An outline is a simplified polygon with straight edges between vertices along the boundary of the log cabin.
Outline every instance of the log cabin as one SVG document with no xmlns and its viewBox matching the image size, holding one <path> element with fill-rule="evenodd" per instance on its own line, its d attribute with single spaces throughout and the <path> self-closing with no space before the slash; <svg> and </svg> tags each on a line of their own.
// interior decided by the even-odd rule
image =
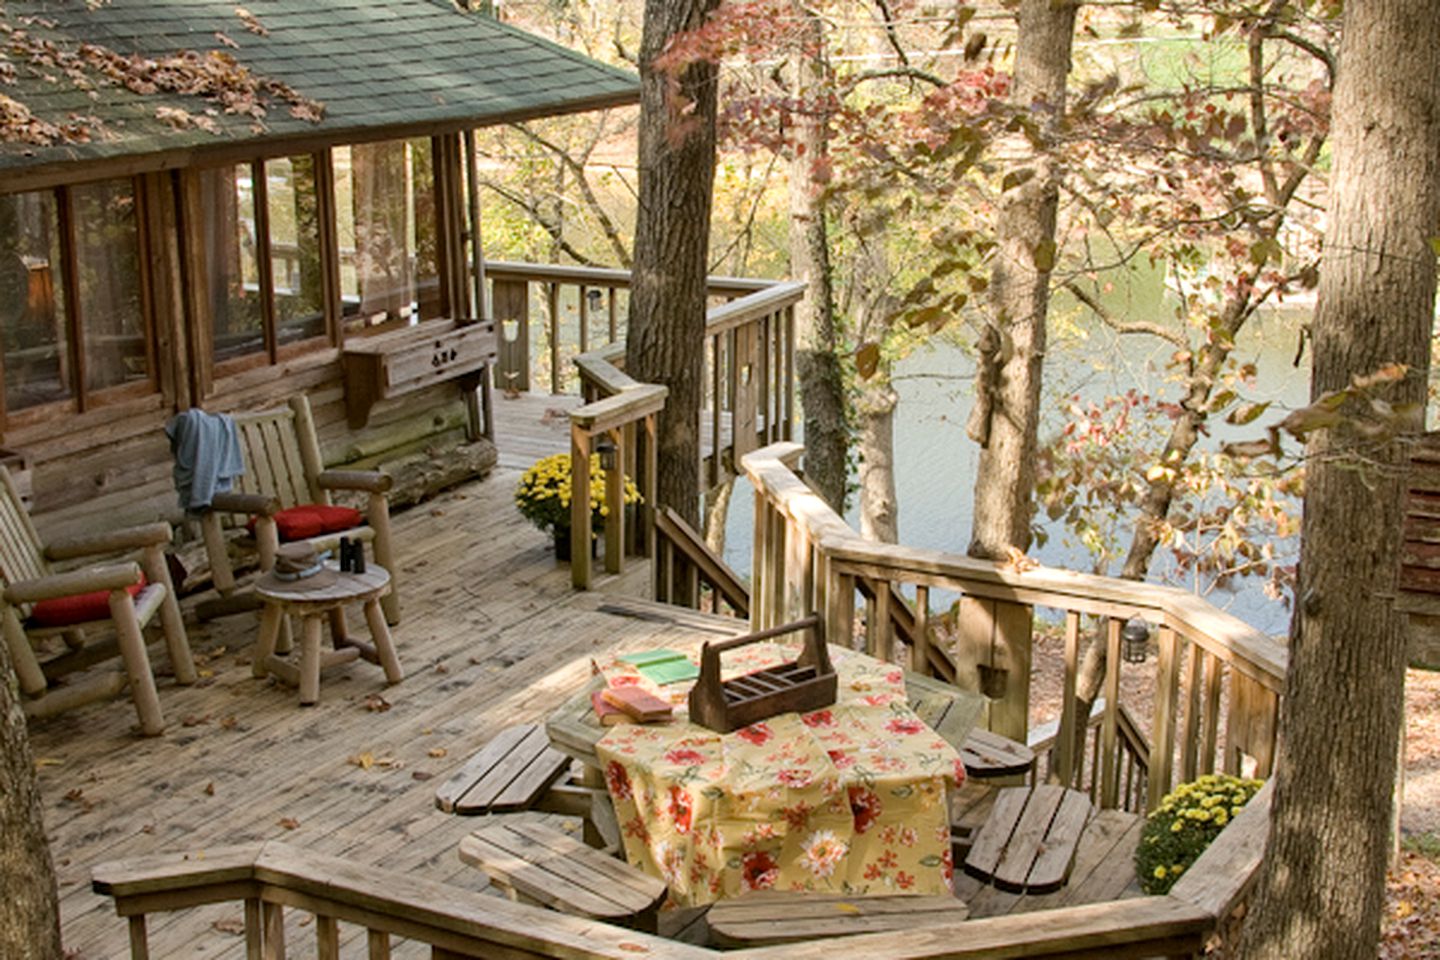
<svg viewBox="0 0 1440 960">
<path fill-rule="evenodd" d="M 448 0 L 347 0 L 319 5 L 301 0 L 256 0 L 247 8 L 203 0 L 17 0 L 0 9 L 0 123 L 0 456 L 33 492 L 32 511 L 47 534 L 178 515 L 163 424 L 182 409 L 237 411 L 275 406 L 300 390 L 311 398 L 327 465 L 361 464 L 403 474 L 405 461 L 439 449 L 470 476 L 495 462 L 488 433 L 488 365 L 496 350 L 486 316 L 472 130 L 479 127 L 635 103 L 636 77 L 490 18 L 457 10 Z"/>
</svg>

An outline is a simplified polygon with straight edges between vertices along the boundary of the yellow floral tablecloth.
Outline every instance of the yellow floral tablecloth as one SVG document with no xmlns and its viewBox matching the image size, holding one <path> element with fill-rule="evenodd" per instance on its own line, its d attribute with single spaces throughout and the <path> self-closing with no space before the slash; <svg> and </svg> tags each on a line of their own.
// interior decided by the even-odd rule
<svg viewBox="0 0 1440 960">
<path fill-rule="evenodd" d="M 658 725 L 623 725 L 612 728 L 596 747 L 622 830 L 627 861 L 667 881 L 674 904 L 692 907 L 762 888 L 855 895 L 889 893 L 941 894 L 951 892 L 953 872 L 946 789 L 963 781 L 964 770 L 956 751 L 923 723 L 908 706 L 901 669 L 857 653 L 835 650 L 832 655 L 840 681 L 837 704 L 808 714 L 787 713 L 723 736 L 684 720 Z M 727 678 L 797 657 L 798 650 L 760 643 L 725 655 Z M 637 684 L 683 705 L 688 685 L 653 686 L 629 664 L 613 660 L 597 665 L 611 685 Z"/>
</svg>

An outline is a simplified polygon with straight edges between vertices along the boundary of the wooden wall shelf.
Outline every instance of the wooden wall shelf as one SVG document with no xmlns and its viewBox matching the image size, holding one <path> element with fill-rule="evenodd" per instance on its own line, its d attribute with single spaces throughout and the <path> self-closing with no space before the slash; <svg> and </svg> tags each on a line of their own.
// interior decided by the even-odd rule
<svg viewBox="0 0 1440 960">
<path fill-rule="evenodd" d="M 354 429 L 365 427 L 375 402 L 409 393 L 442 382 L 477 373 L 497 359 L 497 345 L 494 321 L 463 322 L 451 320 L 423 322 L 419 325 L 347 342 L 342 351 L 349 426 Z"/>
</svg>

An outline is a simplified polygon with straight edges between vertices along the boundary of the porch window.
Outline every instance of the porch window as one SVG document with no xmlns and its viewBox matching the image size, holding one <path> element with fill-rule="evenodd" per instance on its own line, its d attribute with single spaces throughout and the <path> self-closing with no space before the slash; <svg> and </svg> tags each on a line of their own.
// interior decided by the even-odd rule
<svg viewBox="0 0 1440 960">
<path fill-rule="evenodd" d="M 103 403 L 107 398 L 154 390 L 154 361 L 147 322 L 144 258 L 138 225 L 136 183 L 123 178 L 45 191 L 0 196 L 0 366 L 3 370 L 5 415 L 61 401 L 81 410 Z"/>
<path fill-rule="evenodd" d="M 198 171 L 201 286 L 209 317 L 213 361 L 222 372 L 232 372 L 322 344 L 326 335 L 326 289 L 321 243 L 322 209 L 315 156 L 301 155 Z"/>
<path fill-rule="evenodd" d="M 333 151 L 343 324 L 347 334 L 382 325 L 397 326 L 440 315 L 440 287 L 436 260 L 435 205 L 432 144 L 428 139 L 345 146 Z"/>
</svg>

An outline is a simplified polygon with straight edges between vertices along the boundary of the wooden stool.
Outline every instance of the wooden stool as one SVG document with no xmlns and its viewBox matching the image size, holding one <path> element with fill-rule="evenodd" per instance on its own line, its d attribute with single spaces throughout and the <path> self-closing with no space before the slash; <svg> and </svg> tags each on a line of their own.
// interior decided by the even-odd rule
<svg viewBox="0 0 1440 960">
<path fill-rule="evenodd" d="M 494 884 L 513 898 L 542 905 L 567 913 L 616 923 L 648 932 L 655 932 L 658 908 L 668 893 L 664 882 L 601 852 L 558 830 L 517 817 L 498 817 L 460 842 L 460 860 L 484 870 Z"/>
<path fill-rule="evenodd" d="M 391 581 L 388 571 L 372 562 L 363 574 L 339 572 L 332 584 L 308 590 L 301 581 L 281 581 L 270 572 L 256 579 L 255 592 L 264 603 L 256 652 L 251 669 L 256 678 L 272 674 L 287 684 L 298 686 L 302 706 L 318 702 L 320 668 L 361 658 L 382 666 L 388 683 L 398 683 L 404 676 L 379 600 L 390 591 Z M 283 617 L 290 612 L 302 618 L 301 664 L 297 667 L 274 655 Z M 344 630 L 343 604 L 361 601 L 371 634 L 372 645 L 349 639 Z M 328 617 L 333 625 L 335 650 L 322 654 L 320 649 L 323 620 Z"/>
<path fill-rule="evenodd" d="M 570 759 L 550 747 L 548 736 L 536 723 L 507 727 L 490 741 L 455 774 L 445 781 L 436 791 L 435 803 L 440 810 L 465 815 L 476 815 L 529 809 L 569 768 Z"/>
<path fill-rule="evenodd" d="M 970 731 L 959 750 L 968 777 L 984 780 L 1027 774 L 1034 766 L 1037 756 L 1028 746 L 983 729 L 976 729 Z"/>
<path fill-rule="evenodd" d="M 990 814 L 977 833 L 964 862 L 965 873 L 984 882 L 991 882 L 999 889 L 1015 893 L 1051 893 L 1067 882 L 1081 836 L 1094 811 L 1087 794 L 1055 785 L 1041 785 L 1000 789 Z"/>
<path fill-rule="evenodd" d="M 923 926 L 962 921 L 968 918 L 968 907 L 954 896 L 923 896 L 889 895 L 848 897 L 837 895 L 772 891 L 755 891 L 738 898 L 721 900 L 710 908 L 706 919 L 715 943 L 725 947 L 749 947 L 893 930 L 907 930 Z"/>
</svg>

